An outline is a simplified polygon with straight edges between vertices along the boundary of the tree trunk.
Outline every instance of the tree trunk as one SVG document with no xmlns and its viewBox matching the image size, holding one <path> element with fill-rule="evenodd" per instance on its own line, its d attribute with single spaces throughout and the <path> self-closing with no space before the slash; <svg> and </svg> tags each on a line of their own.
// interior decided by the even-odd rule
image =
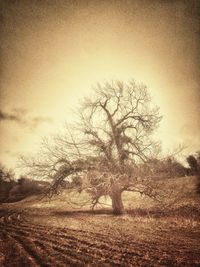
<svg viewBox="0 0 200 267">
<path fill-rule="evenodd" d="M 124 208 L 122 200 L 122 195 L 121 197 L 122 192 L 120 191 L 117 191 L 113 192 L 111 196 L 110 196 L 112 200 L 112 202 L 113 214 L 118 215 L 122 215 L 124 212 Z"/>
</svg>

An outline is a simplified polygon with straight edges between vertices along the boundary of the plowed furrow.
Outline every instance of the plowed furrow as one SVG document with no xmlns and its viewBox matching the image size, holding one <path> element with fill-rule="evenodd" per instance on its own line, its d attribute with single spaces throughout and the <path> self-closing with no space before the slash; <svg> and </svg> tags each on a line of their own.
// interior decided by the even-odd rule
<svg viewBox="0 0 200 267">
<path fill-rule="evenodd" d="M 48 245 L 47 244 L 43 242 L 44 236 L 42 239 L 41 237 L 40 245 L 38 245 L 39 243 L 37 239 L 37 237 L 31 235 L 28 235 L 27 231 L 25 234 L 27 235 L 23 236 L 24 232 L 19 230 L 16 234 L 16 232 L 11 233 L 11 235 L 16 241 L 20 243 L 23 248 L 34 258 L 38 265 L 43 266 L 41 267 L 54 266 L 58 266 L 56 267 L 65 266 L 72 266 L 74 260 L 67 257 L 63 257 L 59 254 L 54 252 L 53 246 L 52 244 Z M 41 246 L 42 242 L 46 245 Z M 59 260 L 62 258 L 63 261 Z"/>
<path fill-rule="evenodd" d="M 40 246 L 44 248 L 50 247 L 59 252 L 59 253 L 63 253 L 68 254 L 74 258 L 78 258 L 81 262 L 85 260 L 87 256 L 91 261 L 91 254 L 92 256 L 93 254 L 92 258 L 100 259 L 99 258 L 104 256 L 105 252 L 99 251 L 98 252 L 98 257 L 96 256 L 94 257 L 93 253 L 90 252 L 94 251 L 98 248 L 95 247 L 93 243 L 85 242 L 81 240 L 77 239 L 58 238 L 56 235 L 57 239 L 53 234 L 48 235 L 36 232 L 34 233 L 22 230 L 23 229 L 18 229 L 11 227 L 7 227 L 7 230 L 9 230 L 9 232 L 12 232 L 17 235 L 20 235 L 21 238 L 31 238 L 34 243 L 39 244 L 45 244 L 45 246 Z M 81 252 L 81 254 L 77 256 L 77 251 Z M 82 253 L 85 256 L 81 256 Z"/>
<path fill-rule="evenodd" d="M 88 231 L 87 230 L 77 229 L 73 229 L 65 227 L 63 228 L 62 229 L 62 233 L 66 233 L 65 232 L 73 236 L 73 235 L 77 235 L 75 234 L 79 233 L 83 235 L 87 235 L 88 233 Z M 36 227 L 38 229 L 42 229 L 46 230 L 48 227 L 48 226 L 40 224 L 36 224 L 31 222 L 28 220 L 25 222 L 21 222 L 22 226 L 24 223 L 27 227 L 27 225 L 30 227 Z M 90 231 L 89 233 L 95 237 L 97 238 L 99 238 L 97 237 L 106 239 L 109 238 L 109 239 L 113 236 L 109 233 L 101 233 Z M 54 227 L 55 231 L 60 231 L 60 228 L 58 227 Z"/>
<path fill-rule="evenodd" d="M 109 246 L 108 240 L 102 240 L 97 239 L 96 240 L 92 233 L 92 237 L 87 231 L 87 236 L 80 235 L 80 233 L 76 234 L 76 237 L 72 236 L 72 234 L 67 234 L 67 229 L 64 230 L 65 234 L 62 233 L 63 231 L 60 234 L 57 230 L 53 232 L 46 229 L 42 226 L 38 230 L 36 224 L 33 229 L 28 226 L 30 225 L 23 224 L 23 227 L 19 226 L 9 225 L 9 231 L 15 231 L 24 236 L 30 236 L 37 239 L 41 239 L 42 237 L 42 242 L 49 242 L 53 244 L 55 249 L 59 250 L 58 247 L 61 243 L 65 242 L 65 251 L 68 246 L 68 253 L 70 248 L 71 250 L 73 245 L 75 246 L 74 251 L 76 252 L 77 248 L 77 244 L 79 247 L 79 251 L 85 255 L 93 255 L 97 259 L 104 257 L 109 259 L 111 254 L 113 255 L 117 254 L 118 255 L 126 255 L 129 249 L 128 258 L 132 258 L 134 256 L 140 257 L 144 254 L 144 250 L 148 250 L 151 248 L 143 244 L 142 245 L 141 249 L 137 249 L 137 254 L 135 251 L 135 246 L 141 246 L 136 242 L 132 243 L 133 250 L 131 248 L 131 243 L 128 248 L 123 243 L 119 242 L 111 242 L 113 246 Z M 71 229 L 68 231 L 71 232 Z M 129 251 L 131 250 L 134 252 Z"/>
<path fill-rule="evenodd" d="M 33 241 L 24 237 L 19 236 L 17 233 L 11 233 L 11 235 L 24 249 L 35 261 L 37 264 L 38 265 L 42 267 L 50 267 L 52 263 L 49 263 L 48 255 L 45 255 L 41 250 L 41 249 L 36 246 Z"/>
<path fill-rule="evenodd" d="M 22 237 L 27 237 L 32 238 L 33 242 L 43 250 L 46 255 L 51 255 L 51 261 L 49 256 L 48 262 L 54 262 L 52 259 L 56 260 L 58 266 L 67 266 L 62 264 L 81 266 L 81 263 L 88 263 L 93 264 L 95 261 L 98 265 L 102 260 L 102 262 L 117 266 L 123 263 L 125 267 L 128 263 L 138 260 L 143 257 L 148 252 L 152 260 L 158 261 L 159 259 L 156 255 L 165 253 L 167 258 L 168 252 L 162 247 L 157 247 L 156 244 L 151 243 L 147 242 L 147 244 L 141 244 L 138 242 L 130 242 L 128 251 L 124 245 L 125 244 L 121 244 L 121 248 L 117 247 L 114 248 L 110 247 L 106 244 L 99 242 L 99 240 L 94 240 L 92 236 L 90 239 L 89 233 L 86 237 L 82 236 L 77 238 L 70 235 L 64 234 L 57 232 L 57 230 L 52 232 L 41 230 L 37 232 L 37 229 L 34 229 L 34 232 L 30 231 L 28 233 L 28 228 L 23 229 L 19 226 L 7 225 L 7 230 L 15 233 L 16 232 Z M 177 256 L 179 251 L 175 251 L 175 253 Z M 135 247 L 137 247 L 137 252 L 135 252 Z M 171 254 L 175 254 L 172 251 Z M 112 254 L 112 260 L 110 257 Z"/>
<path fill-rule="evenodd" d="M 53 255 L 60 259 L 61 257 L 61 253 L 65 253 L 62 256 L 63 261 L 71 266 L 74 264 L 74 266 L 82 266 L 83 262 L 89 263 L 92 259 L 91 254 L 87 252 L 87 246 L 86 246 L 80 250 L 81 254 L 77 254 L 79 243 L 74 241 L 73 243 L 69 240 L 56 240 L 54 236 L 47 236 L 37 232 L 33 234 L 32 232 L 25 231 L 19 228 L 13 227 L 11 225 L 6 227 L 6 230 L 9 231 L 13 238 L 15 238 L 28 252 L 30 254 L 36 259 L 37 263 L 43 266 L 52 266 L 55 259 L 51 261 L 50 257 L 45 258 L 47 259 L 44 261 L 49 263 L 45 265 L 42 259 L 42 256 L 40 258 L 40 254 L 43 255 Z M 40 248 L 38 251 L 38 244 L 40 244 Z M 64 264 L 59 264 L 62 266 Z M 46 244 L 44 245 L 41 244 Z"/>
<path fill-rule="evenodd" d="M 28 235 L 36 245 L 38 247 L 39 244 L 41 250 L 44 250 L 43 253 L 45 252 L 45 255 L 51 255 L 54 259 L 56 258 L 61 259 L 66 263 L 64 264 L 69 264 L 71 267 L 74 263 L 75 266 L 83 266 L 83 262 L 88 263 L 94 258 L 91 253 L 92 252 L 88 253 L 87 245 L 83 247 L 83 245 L 74 241 L 73 243 L 69 240 L 57 239 L 57 240 L 51 236 L 43 236 L 39 234 L 32 235 L 32 233 L 24 232 L 22 230 L 18 232 L 22 238 L 23 234 L 25 234 L 25 236 L 23 237 L 23 241 Z M 82 254 L 78 254 L 79 251 Z M 30 239 L 29 242 L 30 244 Z"/>
<path fill-rule="evenodd" d="M 90 248 L 90 250 L 100 250 L 105 252 L 103 253 L 105 253 L 112 250 L 113 253 L 117 253 L 124 252 L 124 248 L 120 246 L 121 247 L 115 246 L 117 247 L 113 248 L 108 245 L 106 240 L 102 240 L 96 239 L 92 236 L 89 235 L 85 236 L 77 236 L 75 237 L 69 234 L 55 233 L 51 231 L 51 232 L 47 230 L 43 231 L 35 229 L 34 230 L 30 228 L 27 227 L 23 228 L 19 226 L 10 225 L 8 226 L 7 224 L 7 230 L 17 232 L 24 236 L 30 236 L 32 237 L 37 236 L 37 238 L 42 238 L 43 241 L 49 241 L 55 240 L 54 242 L 58 244 L 60 242 L 57 240 L 62 240 L 62 242 L 65 241 L 67 245 L 69 242 L 71 247 L 73 243 L 74 244 L 76 245 L 78 244 L 82 246 L 83 247 Z"/>
<path fill-rule="evenodd" d="M 64 254 L 63 259 L 66 263 L 71 264 L 80 264 L 84 262 L 87 263 L 94 261 L 98 262 L 103 260 L 104 261 L 106 260 L 107 263 L 111 263 L 115 262 L 116 267 L 117 262 L 110 260 L 110 254 L 114 252 L 114 253 L 121 254 L 121 251 L 118 249 L 112 249 L 107 245 L 99 243 L 95 243 L 91 240 L 78 239 L 69 235 L 64 235 L 60 234 L 60 235 L 52 233 L 47 235 L 41 231 L 38 233 L 37 231 L 33 232 L 27 230 L 29 229 L 23 230 L 22 228 L 11 225 L 7 226 L 7 230 L 13 233 L 18 240 L 22 242 L 23 240 L 23 246 L 25 241 L 27 242 L 26 238 L 31 238 L 32 241 L 28 240 L 29 243 L 33 241 L 36 245 L 40 244 L 40 248 L 44 250 L 45 247 L 45 255 L 51 254 L 54 255 L 56 250 L 57 255 L 60 259 L 60 255 Z M 32 245 L 25 248 L 27 249 L 31 249 L 30 253 L 32 253 L 34 257 L 38 257 L 38 250 L 36 254 L 33 249 L 33 243 Z M 37 262 L 41 262 L 41 258 L 39 258 Z M 45 246 L 41 245 L 45 243 Z M 48 249 L 48 254 L 47 251 L 47 247 Z"/>
<path fill-rule="evenodd" d="M 28 253 L 27 252 L 19 242 L 15 240 L 16 239 L 6 233 L 5 233 L 3 238 L 5 246 L 5 252 L 4 250 L 5 256 L 5 261 L 3 265 L 4 266 L 9 267 L 24 266 L 35 267 L 39 266 L 33 257 Z"/>
<path fill-rule="evenodd" d="M 2 214 L 0 220 L 1 223 L 7 224 L 15 222 L 19 222 L 23 220 L 22 216 L 22 212 L 11 211 L 11 210 L 7 212 Z"/>
<path fill-rule="evenodd" d="M 55 260 L 56 258 L 57 266 L 83 266 L 81 261 L 76 257 L 74 257 L 76 255 L 72 255 L 74 258 L 70 257 L 70 253 L 67 253 L 67 255 L 59 254 L 61 253 L 57 251 L 51 243 L 44 242 L 41 240 L 35 240 L 34 243 L 43 250 L 50 255 Z"/>
<path fill-rule="evenodd" d="M 38 226 L 36 225 L 26 224 L 22 223 L 18 224 L 13 223 L 11 224 L 7 224 L 7 227 L 16 227 L 16 231 L 18 229 L 22 229 L 26 230 L 26 228 L 29 232 L 36 233 L 40 233 L 44 234 L 51 235 L 55 238 L 65 238 L 77 241 L 81 241 L 86 242 L 86 246 L 87 245 L 91 245 L 91 240 L 98 240 L 98 242 L 101 242 L 106 244 L 108 242 L 108 238 L 104 238 L 103 236 L 99 235 L 98 234 L 98 238 L 95 233 L 78 231 L 71 231 L 71 229 L 67 230 L 60 229 L 55 228 L 52 232 L 52 228 Z M 116 244 L 117 245 L 122 244 L 115 239 L 117 238 L 111 238 L 109 235 L 109 240 Z M 89 243 L 87 244 L 87 240 L 89 240 Z M 76 234 L 76 238 L 75 236 Z"/>
</svg>

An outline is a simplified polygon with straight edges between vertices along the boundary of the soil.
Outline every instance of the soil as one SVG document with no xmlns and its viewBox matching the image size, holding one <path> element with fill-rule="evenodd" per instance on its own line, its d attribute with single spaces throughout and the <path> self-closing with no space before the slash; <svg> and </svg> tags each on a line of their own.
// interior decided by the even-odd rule
<svg viewBox="0 0 200 267">
<path fill-rule="evenodd" d="M 175 215 L 172 216 L 161 214 L 153 216 L 157 214 L 137 214 L 133 213 L 122 216 L 114 216 L 108 211 L 100 211 L 93 214 L 89 211 L 68 211 L 52 209 L 30 208 L 23 209 L 16 206 L 4 206 L 0 207 L 0 267 L 33 267 L 38 266 L 45 267 L 50 266 L 54 267 L 65 266 L 147 266 L 189 266 L 194 267 L 200 266 L 200 220 L 196 217 L 192 219 Z"/>
</svg>

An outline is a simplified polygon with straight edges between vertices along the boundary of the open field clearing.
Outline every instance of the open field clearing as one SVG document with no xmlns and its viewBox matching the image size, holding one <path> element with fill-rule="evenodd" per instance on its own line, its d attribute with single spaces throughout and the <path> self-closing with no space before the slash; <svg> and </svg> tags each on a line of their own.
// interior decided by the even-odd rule
<svg viewBox="0 0 200 267">
<path fill-rule="evenodd" d="M 145 210 L 138 200 L 135 204 L 137 208 L 128 210 L 127 214 L 122 216 L 112 216 L 110 209 L 99 209 L 93 212 L 87 209 L 78 210 L 65 206 L 62 200 L 57 199 L 50 202 L 41 201 L 39 202 L 34 199 L 27 201 L 22 201 L 17 203 L 0 205 L 0 266 L 5 267 L 14 266 L 18 267 L 27 266 L 192 266 L 190 267 L 200 266 L 200 210 L 197 205 L 185 205 L 163 210 L 149 208 Z M 132 206 L 128 202 L 128 196 L 126 196 L 127 207 Z"/>
</svg>

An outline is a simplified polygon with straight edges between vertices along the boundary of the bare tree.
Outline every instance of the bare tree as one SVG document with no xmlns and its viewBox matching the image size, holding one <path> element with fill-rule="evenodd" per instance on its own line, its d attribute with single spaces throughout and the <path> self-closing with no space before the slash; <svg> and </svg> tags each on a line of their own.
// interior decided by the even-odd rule
<svg viewBox="0 0 200 267">
<path fill-rule="evenodd" d="M 0 164 L 0 203 L 5 201 L 8 198 L 9 194 L 10 191 L 15 184 L 15 175 L 13 171 L 10 169 L 9 171 L 1 162 Z"/>
<path fill-rule="evenodd" d="M 127 191 L 131 191 L 143 193 L 158 200 L 160 195 L 158 192 L 163 189 L 158 182 L 159 175 L 155 170 L 155 163 L 154 159 L 159 148 L 159 143 L 154 141 L 152 135 L 155 130 L 158 126 L 161 119 L 158 107 L 154 106 L 147 88 L 144 84 L 138 84 L 134 81 L 127 83 L 116 81 L 114 82 L 108 82 L 102 85 L 98 83 L 94 91 L 94 95 L 89 98 L 85 98 L 81 105 L 79 115 L 79 119 L 73 127 L 68 127 L 66 134 L 54 137 L 53 144 L 44 139 L 41 155 L 37 158 L 29 159 L 22 158 L 25 165 L 31 172 L 31 174 L 40 178 L 52 179 L 51 186 L 48 191 L 49 196 L 59 193 L 62 188 L 66 188 L 70 191 L 76 190 L 80 192 L 85 191 L 90 195 L 93 209 L 98 204 L 99 200 L 102 196 L 109 196 L 112 201 L 113 214 L 122 214 L 124 210 L 122 199 L 122 192 Z"/>
</svg>

